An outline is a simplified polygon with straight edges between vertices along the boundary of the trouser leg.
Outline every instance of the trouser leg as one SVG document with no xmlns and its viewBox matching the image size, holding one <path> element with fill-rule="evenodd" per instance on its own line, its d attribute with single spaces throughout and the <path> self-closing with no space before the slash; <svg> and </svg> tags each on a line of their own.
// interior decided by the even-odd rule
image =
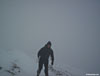
<svg viewBox="0 0 100 76">
<path fill-rule="evenodd" d="M 39 76 L 41 72 L 43 66 L 43 62 L 39 62 L 37 73 L 37 76 Z"/>
<path fill-rule="evenodd" d="M 44 72 L 45 70 L 45 76 L 48 76 L 48 62 L 47 60 L 44 64 L 45 68 Z"/>
</svg>

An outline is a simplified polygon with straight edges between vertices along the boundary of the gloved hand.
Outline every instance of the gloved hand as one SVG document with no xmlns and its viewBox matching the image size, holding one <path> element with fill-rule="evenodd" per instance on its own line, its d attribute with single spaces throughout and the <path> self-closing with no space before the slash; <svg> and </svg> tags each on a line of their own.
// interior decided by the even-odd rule
<svg viewBox="0 0 100 76">
<path fill-rule="evenodd" d="M 51 62 L 51 65 L 53 65 L 53 62 Z"/>
</svg>

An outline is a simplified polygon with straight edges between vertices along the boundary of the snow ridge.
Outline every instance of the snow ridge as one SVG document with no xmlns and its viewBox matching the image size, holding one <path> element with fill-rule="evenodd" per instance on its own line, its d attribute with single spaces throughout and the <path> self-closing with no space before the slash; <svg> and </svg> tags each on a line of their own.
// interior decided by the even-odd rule
<svg viewBox="0 0 100 76">
<path fill-rule="evenodd" d="M 33 57 L 28 55 L 23 51 L 19 50 L 11 50 L 9 51 L 5 50 L 1 50 L 0 48 L 0 76 L 36 76 L 37 66 L 36 57 L 31 58 Z M 75 73 L 74 71 L 77 69 L 73 70 L 72 67 L 64 67 L 63 69 L 63 66 L 54 65 L 53 68 L 50 64 L 49 67 L 49 75 L 52 76 L 83 76 L 86 74 L 77 72 Z M 44 76 L 44 72 L 42 71 L 40 75 L 40 76 Z"/>
</svg>

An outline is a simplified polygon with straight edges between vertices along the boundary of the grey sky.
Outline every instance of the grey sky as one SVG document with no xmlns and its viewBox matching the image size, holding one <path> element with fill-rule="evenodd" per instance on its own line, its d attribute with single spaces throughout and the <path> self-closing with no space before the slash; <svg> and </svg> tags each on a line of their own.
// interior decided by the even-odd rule
<svg viewBox="0 0 100 76">
<path fill-rule="evenodd" d="M 32 49 L 35 51 L 39 50 L 41 47 L 45 45 L 45 44 L 48 40 L 52 41 L 53 46 L 51 47 L 54 49 L 55 55 L 56 56 L 55 59 L 60 63 L 64 63 L 69 64 L 74 67 L 80 68 L 80 69 L 85 71 L 88 72 L 96 73 L 100 73 L 100 47 L 100 0 L 38 0 L 0 0 L 0 48 L 7 49 L 18 49 L 27 50 Z"/>
</svg>

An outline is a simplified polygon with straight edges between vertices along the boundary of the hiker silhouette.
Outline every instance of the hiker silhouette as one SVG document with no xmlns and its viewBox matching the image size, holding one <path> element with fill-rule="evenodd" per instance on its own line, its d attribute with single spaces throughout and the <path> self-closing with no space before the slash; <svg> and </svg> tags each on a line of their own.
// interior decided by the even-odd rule
<svg viewBox="0 0 100 76">
<path fill-rule="evenodd" d="M 41 71 L 43 67 L 43 64 L 45 68 L 44 73 L 45 71 L 45 76 L 48 76 L 48 68 L 49 58 L 51 55 L 51 65 L 55 64 L 54 63 L 54 56 L 53 51 L 51 47 L 51 42 L 49 40 L 46 45 L 42 48 L 40 49 L 37 55 L 39 60 L 37 74 L 37 76 L 39 76 Z"/>
</svg>

